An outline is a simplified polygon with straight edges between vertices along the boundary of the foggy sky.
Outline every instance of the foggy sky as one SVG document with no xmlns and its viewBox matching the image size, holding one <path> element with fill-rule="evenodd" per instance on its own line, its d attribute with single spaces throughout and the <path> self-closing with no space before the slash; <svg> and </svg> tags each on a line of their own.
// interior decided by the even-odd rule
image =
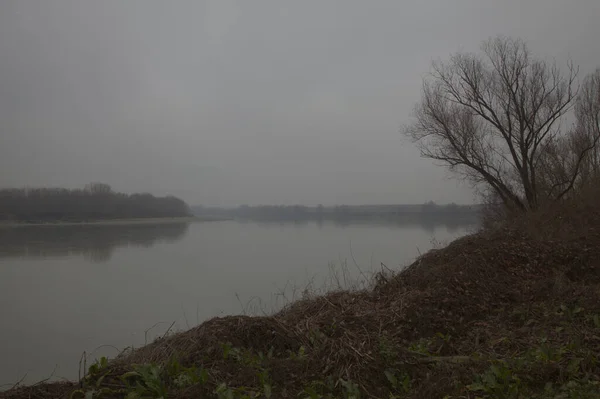
<svg viewBox="0 0 600 399">
<path fill-rule="evenodd" d="M 91 181 L 104 181 L 119 191 L 177 195 L 191 204 L 221 205 L 252 204 L 418 203 L 426 201 L 472 203 L 472 190 L 451 179 L 445 170 L 420 157 L 417 150 L 398 133 L 403 124 L 409 123 L 413 106 L 420 98 L 421 79 L 429 70 L 430 62 L 460 50 L 477 51 L 480 42 L 499 33 L 524 38 L 535 53 L 562 61 L 572 58 L 585 74 L 600 65 L 600 1 L 596 0 L 455 0 L 402 1 L 398 0 L 281 1 L 215 0 L 0 0 L 0 186 L 52 186 L 81 187 Z"/>
</svg>

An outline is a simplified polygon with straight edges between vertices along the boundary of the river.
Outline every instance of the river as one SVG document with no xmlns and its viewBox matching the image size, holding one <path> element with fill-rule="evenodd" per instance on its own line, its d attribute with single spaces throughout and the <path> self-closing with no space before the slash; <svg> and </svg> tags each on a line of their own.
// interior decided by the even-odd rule
<svg viewBox="0 0 600 399">
<path fill-rule="evenodd" d="M 25 376 L 24 382 L 33 383 L 47 377 L 77 379 L 80 357 L 85 350 L 88 357 L 113 356 L 126 347 L 138 347 L 168 331 L 186 329 L 214 316 L 269 313 L 302 296 L 304 291 L 316 292 L 341 287 L 361 286 L 370 275 L 384 267 L 397 270 L 409 264 L 418 254 L 472 231 L 475 226 L 363 223 L 359 224 L 307 223 L 266 223 L 227 221 L 120 226 L 52 226 L 0 228 L 0 387 L 6 389 Z"/>
</svg>

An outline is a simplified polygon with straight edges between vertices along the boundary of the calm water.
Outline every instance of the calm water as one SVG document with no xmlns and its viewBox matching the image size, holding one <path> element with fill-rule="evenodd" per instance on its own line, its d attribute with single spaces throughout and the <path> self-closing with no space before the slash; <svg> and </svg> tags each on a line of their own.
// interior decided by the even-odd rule
<svg viewBox="0 0 600 399">
<path fill-rule="evenodd" d="M 325 223 L 285 224 L 240 223 L 232 222 L 122 226 L 28 227 L 0 230 L 0 385 L 17 381 L 27 373 L 26 382 L 34 382 L 47 377 L 54 371 L 55 377 L 76 378 L 79 360 L 84 350 L 96 356 L 116 354 L 116 349 L 100 345 L 110 345 L 120 349 L 130 346 L 139 346 L 161 334 L 174 322 L 177 329 L 184 329 L 213 316 L 246 312 L 272 311 L 303 291 L 309 283 L 315 289 L 344 283 L 379 269 L 381 262 L 391 268 L 400 268 L 431 247 L 433 241 L 445 242 L 464 234 L 473 227 L 363 224 L 338 225 Z"/>
</svg>

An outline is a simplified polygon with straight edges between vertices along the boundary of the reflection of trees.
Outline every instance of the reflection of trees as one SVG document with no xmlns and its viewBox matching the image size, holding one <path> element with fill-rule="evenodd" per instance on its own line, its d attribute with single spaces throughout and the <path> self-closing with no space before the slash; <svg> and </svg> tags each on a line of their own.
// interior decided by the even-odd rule
<svg viewBox="0 0 600 399">
<path fill-rule="evenodd" d="M 241 206 L 237 208 L 193 207 L 193 211 L 200 216 L 221 217 L 232 218 L 244 223 L 250 221 L 269 224 L 278 223 L 288 223 L 292 222 L 298 225 L 310 222 L 316 222 L 320 225 L 324 222 L 342 226 L 361 224 L 382 225 L 392 225 L 423 228 L 431 232 L 437 227 L 444 226 L 450 230 L 455 231 L 460 228 L 479 224 L 480 214 L 480 207 L 476 205 L 460 205 L 454 204 L 438 205 L 431 201 L 424 204 L 418 205 L 341 205 L 325 207 L 321 205 L 314 207 L 296 205 L 290 206 Z"/>
<path fill-rule="evenodd" d="M 342 227 L 353 225 L 373 225 L 388 226 L 407 227 L 424 229 L 428 232 L 433 233 L 436 228 L 443 227 L 447 228 L 450 233 L 455 232 L 462 228 L 477 226 L 480 223 L 478 215 L 460 215 L 420 214 L 416 213 L 412 214 L 397 215 L 386 218 L 374 218 L 370 217 L 358 218 L 338 218 L 331 221 L 336 225 Z"/>
<path fill-rule="evenodd" d="M 37 226 L 10 228 L 0 228 L 0 258 L 13 257 L 26 257 L 39 258 L 73 256 L 81 255 L 93 262 L 104 262 L 110 259 L 115 248 L 126 246 L 133 246 L 150 247 L 159 242 L 173 242 L 179 240 L 186 234 L 189 225 L 185 223 L 162 223 L 153 225 L 146 224 L 132 225 L 96 225 L 68 226 Z"/>
</svg>

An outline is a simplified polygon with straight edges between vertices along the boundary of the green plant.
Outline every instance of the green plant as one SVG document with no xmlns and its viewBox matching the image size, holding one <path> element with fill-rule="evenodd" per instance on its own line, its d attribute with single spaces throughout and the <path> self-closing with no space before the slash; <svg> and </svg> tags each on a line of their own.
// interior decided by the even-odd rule
<svg viewBox="0 0 600 399">
<path fill-rule="evenodd" d="M 288 351 L 290 358 L 296 360 L 301 360 L 305 359 L 306 355 L 306 348 L 303 346 L 301 346 L 298 351 L 298 353 L 295 353 L 291 351 Z"/>
<path fill-rule="evenodd" d="M 308 335 L 309 335 L 309 340 L 312 346 L 318 346 L 322 344 L 327 340 L 327 336 L 317 328 L 310 331 Z"/>
<path fill-rule="evenodd" d="M 94 363 L 89 367 L 88 371 L 89 375 L 95 375 L 97 374 L 108 367 L 108 358 L 103 356 L 99 359 L 96 359 Z"/>
<path fill-rule="evenodd" d="M 344 398 L 347 399 L 358 399 L 361 397 L 359 387 L 355 384 L 349 380 L 340 379 L 339 381 L 341 385 L 344 389 Z"/>
<path fill-rule="evenodd" d="M 398 349 L 393 341 L 389 339 L 388 335 L 382 335 L 379 339 L 379 352 L 381 356 L 384 360 L 386 364 L 393 364 L 398 357 Z"/>
<path fill-rule="evenodd" d="M 208 373 L 206 369 L 194 366 L 190 367 L 184 367 L 174 355 L 165 365 L 163 370 L 166 378 L 173 383 L 174 386 L 178 388 L 183 388 L 197 384 L 205 384 L 208 380 Z"/>
<path fill-rule="evenodd" d="M 220 383 L 217 387 L 214 392 L 217 396 L 218 399 L 253 399 L 261 397 L 261 393 L 251 389 L 247 387 L 238 387 L 234 388 L 230 387 L 225 383 Z"/>
<path fill-rule="evenodd" d="M 333 397 L 331 392 L 334 388 L 334 384 L 332 379 L 329 376 L 326 382 L 319 380 L 315 380 L 311 382 L 309 386 L 305 387 L 300 395 L 301 399 L 332 399 Z"/>
<path fill-rule="evenodd" d="M 323 395 L 319 393 L 315 387 L 311 385 L 312 386 L 306 387 L 305 387 L 302 393 L 303 394 L 302 398 L 305 399 L 322 399 Z"/>
<path fill-rule="evenodd" d="M 258 352 L 258 358 L 262 361 L 264 361 L 266 359 L 273 359 L 274 355 L 274 348 L 275 347 L 271 346 L 266 354 L 266 355 L 261 351 Z"/>
<path fill-rule="evenodd" d="M 237 359 L 239 358 L 240 350 L 237 348 L 233 347 L 231 343 L 229 342 L 228 342 L 220 344 L 223 351 L 223 357 L 225 360 L 230 359 L 228 358 L 233 357 Z"/>
<path fill-rule="evenodd" d="M 388 369 L 384 371 L 385 375 L 392 388 L 392 394 L 390 395 L 390 399 L 394 399 L 398 397 L 396 395 L 409 393 L 411 389 L 412 383 L 410 376 L 407 374 L 400 374 L 398 370 L 392 369 Z"/>
<path fill-rule="evenodd" d="M 222 383 L 217 386 L 217 387 L 213 393 L 217 394 L 218 399 L 234 399 L 234 392 L 232 388 L 228 387 L 226 383 Z"/>
<path fill-rule="evenodd" d="M 600 315 L 596 314 L 586 314 L 585 319 L 590 322 L 596 328 L 600 329 Z"/>
<path fill-rule="evenodd" d="M 521 385 L 521 381 L 508 366 L 505 362 L 500 362 L 494 364 L 482 374 L 477 376 L 474 383 L 467 386 L 470 391 L 477 392 L 481 392 L 486 394 L 493 398 L 501 399 L 518 398 L 519 396 Z"/>
<path fill-rule="evenodd" d="M 263 395 L 268 399 L 271 397 L 272 393 L 272 383 L 269 375 L 267 370 L 263 368 L 258 375 L 261 386 L 263 390 Z"/>
<path fill-rule="evenodd" d="M 168 390 L 167 386 L 162 376 L 162 370 L 160 366 L 153 364 L 143 364 L 134 367 L 134 371 L 128 372 L 122 375 L 121 378 L 125 383 L 129 392 L 126 397 L 126 399 L 138 399 L 150 397 L 157 399 L 167 399 Z"/>
<path fill-rule="evenodd" d="M 559 308 L 560 309 L 556 312 L 558 316 L 563 316 L 568 319 L 567 320 L 571 321 L 577 317 L 578 315 L 584 311 L 584 308 L 577 306 L 570 307 L 566 305 L 562 304 Z"/>
<path fill-rule="evenodd" d="M 109 388 L 103 388 L 99 389 L 93 389 L 88 391 L 82 390 L 76 390 L 71 393 L 70 399 L 98 399 L 107 398 L 113 396 L 115 392 Z"/>
<path fill-rule="evenodd" d="M 410 351 L 425 355 L 430 355 L 430 351 L 429 349 L 432 343 L 432 340 L 427 338 L 423 338 L 419 340 L 410 344 L 408 349 Z"/>
</svg>

